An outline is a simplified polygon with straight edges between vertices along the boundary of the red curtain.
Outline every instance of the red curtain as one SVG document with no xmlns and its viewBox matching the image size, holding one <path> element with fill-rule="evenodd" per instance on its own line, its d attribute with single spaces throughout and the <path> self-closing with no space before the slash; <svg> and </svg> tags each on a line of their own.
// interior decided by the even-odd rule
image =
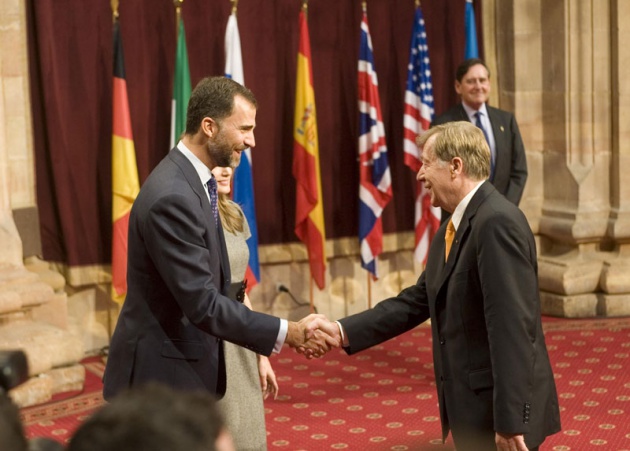
<svg viewBox="0 0 630 451">
<path fill-rule="evenodd" d="M 59 0 L 28 0 L 29 55 L 39 215 L 44 259 L 74 265 L 108 264 L 111 259 L 111 213 L 112 15 L 109 1 Z M 293 137 L 292 133 L 300 0 L 240 0 L 238 10 L 246 83 L 258 99 L 256 146 L 252 153 L 260 244 L 298 241 L 294 234 L 295 184 L 291 174 Z M 359 180 L 357 158 L 358 111 L 357 106 L 357 67 L 361 6 L 360 0 L 309 0 L 308 13 L 316 101 L 327 238 L 357 236 Z M 131 118 L 141 183 L 169 150 L 170 113 L 175 52 L 175 12 L 172 0 L 121 0 L 119 8 Z M 367 5 L 393 181 L 394 198 L 383 213 L 384 232 L 413 231 L 414 174 L 403 164 L 402 135 L 403 103 L 415 0 L 367 0 Z M 437 115 L 458 101 L 453 87 L 454 69 L 463 59 L 465 0 L 423 0 Z M 186 0 L 182 6 L 193 86 L 205 75 L 222 75 L 224 66 L 224 32 L 232 4 L 227 0 Z M 481 30 L 480 1 L 476 1 L 477 30 Z"/>
</svg>

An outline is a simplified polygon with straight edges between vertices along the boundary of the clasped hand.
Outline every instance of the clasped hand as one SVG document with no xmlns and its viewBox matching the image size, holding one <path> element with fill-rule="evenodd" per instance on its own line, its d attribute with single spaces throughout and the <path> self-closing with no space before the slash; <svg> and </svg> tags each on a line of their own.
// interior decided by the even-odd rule
<svg viewBox="0 0 630 451">
<path fill-rule="evenodd" d="M 305 355 L 307 359 L 318 358 L 322 356 L 333 348 L 337 348 L 341 347 L 341 335 L 337 324 L 328 320 L 324 315 L 318 314 L 310 314 L 298 322 L 289 322 L 289 327 L 287 335 L 286 342 L 299 353 Z"/>
</svg>

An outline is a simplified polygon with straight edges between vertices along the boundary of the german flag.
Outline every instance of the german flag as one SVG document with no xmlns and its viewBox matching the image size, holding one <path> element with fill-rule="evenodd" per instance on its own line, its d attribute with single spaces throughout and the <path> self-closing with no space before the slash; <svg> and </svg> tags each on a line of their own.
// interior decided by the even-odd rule
<svg viewBox="0 0 630 451">
<path fill-rule="evenodd" d="M 131 125 L 126 81 L 125 76 L 124 59 L 118 19 L 114 19 L 113 43 L 114 54 L 113 75 L 113 93 L 112 180 L 113 203 L 112 212 L 113 223 L 112 244 L 112 299 L 120 304 L 124 301 L 127 289 L 126 273 L 127 269 L 128 229 L 130 211 L 133 203 L 139 192 L 140 187 Z"/>
</svg>

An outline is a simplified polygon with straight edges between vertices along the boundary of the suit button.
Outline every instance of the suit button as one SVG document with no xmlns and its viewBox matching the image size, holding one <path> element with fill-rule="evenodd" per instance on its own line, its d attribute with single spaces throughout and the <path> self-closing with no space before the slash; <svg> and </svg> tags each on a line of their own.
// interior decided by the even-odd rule
<svg viewBox="0 0 630 451">
<path fill-rule="evenodd" d="M 445 344 L 445 339 L 442 337 L 440 337 L 440 344 L 443 345 Z"/>
</svg>

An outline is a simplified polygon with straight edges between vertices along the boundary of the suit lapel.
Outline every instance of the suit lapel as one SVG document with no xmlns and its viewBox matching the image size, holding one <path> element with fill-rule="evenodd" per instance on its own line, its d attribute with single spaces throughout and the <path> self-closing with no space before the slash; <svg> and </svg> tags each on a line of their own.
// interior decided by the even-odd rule
<svg viewBox="0 0 630 451">
<path fill-rule="evenodd" d="M 457 115 L 455 116 L 460 116 L 453 119 L 458 120 L 470 122 L 470 118 L 469 118 L 467 113 L 462 104 L 460 102 L 457 107 Z"/>
<path fill-rule="evenodd" d="M 231 273 L 228 255 L 224 233 L 223 228 L 219 221 L 218 231 L 221 262 L 222 278 L 222 285 L 224 289 L 221 293 L 226 294 L 230 284 L 231 284 Z"/>
<path fill-rule="evenodd" d="M 488 196 L 495 189 L 489 181 L 485 181 L 473 196 L 466 209 L 455 235 L 448 258 L 444 265 L 440 278 L 439 291 L 447 283 L 450 276 L 457 263 L 461 249 L 465 246 L 471 231 L 471 221 L 480 206 Z M 444 233 L 440 233 L 442 240 L 444 242 Z M 445 245 L 442 244 L 443 256 Z"/>
<path fill-rule="evenodd" d="M 169 156 L 180 168 L 191 188 L 194 191 L 198 198 L 205 217 L 208 219 L 206 223 L 210 236 L 215 238 L 216 248 L 219 249 L 219 258 L 221 270 L 221 285 L 220 289 L 222 293 L 225 293 L 230 283 L 231 276 L 228 257 L 225 240 L 221 224 L 217 227 L 213 218 L 211 206 L 205 189 L 196 170 L 187 158 L 178 150 L 175 148 L 170 151 Z"/>
<path fill-rule="evenodd" d="M 487 106 L 488 115 L 492 128 L 493 135 L 495 140 L 496 157 L 495 166 L 495 177 L 497 176 L 501 177 L 501 174 L 509 174 L 510 172 L 509 168 L 500 168 L 511 163 L 505 159 L 505 155 L 501 150 L 510 148 L 509 141 L 510 137 L 508 133 L 506 124 L 504 122 L 503 117 L 497 109 Z M 495 179 L 494 183 L 497 183 L 496 177 Z"/>
</svg>

